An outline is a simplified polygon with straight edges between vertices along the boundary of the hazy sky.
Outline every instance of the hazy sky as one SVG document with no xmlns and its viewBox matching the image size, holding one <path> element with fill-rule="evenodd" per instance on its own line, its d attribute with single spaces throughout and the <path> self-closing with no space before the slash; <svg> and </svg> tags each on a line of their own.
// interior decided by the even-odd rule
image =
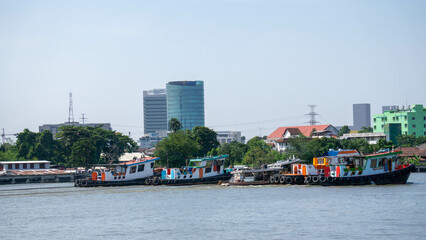
<svg viewBox="0 0 426 240">
<path fill-rule="evenodd" d="M 426 1 L 359 0 L 355 1 L 285 0 L 249 0 L 91 1 L 15 1 L 1 0 L 0 5 L 0 128 L 5 128 L 6 133 L 17 133 L 26 128 L 36 132 L 41 124 L 63 123 L 68 120 L 69 91 L 73 93 L 74 120 L 79 121 L 83 112 L 87 118 L 86 122 L 110 122 L 114 129 L 138 139 L 143 133 L 143 89 L 164 88 L 168 81 L 203 80 L 205 85 L 205 105 L 206 125 L 216 130 L 239 130 L 249 138 L 259 134 L 267 135 L 280 126 L 304 125 L 309 119 L 303 115 L 311 111 L 306 105 L 315 104 L 321 124 L 352 125 L 352 103 L 371 103 L 372 114 L 381 113 L 381 105 L 426 104 Z"/>
</svg>

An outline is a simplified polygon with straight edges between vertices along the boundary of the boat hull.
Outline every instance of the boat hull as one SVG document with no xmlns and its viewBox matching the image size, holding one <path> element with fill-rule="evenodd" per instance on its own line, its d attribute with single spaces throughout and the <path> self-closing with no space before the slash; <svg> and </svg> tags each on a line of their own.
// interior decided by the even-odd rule
<svg viewBox="0 0 426 240">
<path fill-rule="evenodd" d="M 147 178 L 143 178 L 126 181 L 96 181 L 89 179 L 82 179 L 76 180 L 74 186 L 77 187 L 93 187 L 114 186 L 121 186 L 142 185 L 146 185 L 150 184 L 154 181 L 154 178 L 150 177 L 145 177 Z M 159 179 L 155 179 L 157 181 L 157 185 L 159 183 Z"/>
<path fill-rule="evenodd" d="M 326 177 L 323 175 L 296 175 L 276 174 L 270 177 L 269 184 L 280 184 L 303 185 L 310 185 L 333 186 L 356 185 L 368 185 L 373 183 L 377 185 L 394 184 L 405 184 L 407 181 L 412 171 L 415 171 L 415 167 L 413 164 L 409 166 L 399 170 L 379 174 L 371 175 L 344 177 Z"/>
<path fill-rule="evenodd" d="M 216 184 L 223 181 L 227 181 L 231 178 L 231 174 L 229 173 L 224 173 L 224 174 L 208 177 L 201 178 L 187 179 L 161 179 L 161 180 L 160 184 L 167 185 L 176 185 L 174 186 L 183 185 L 188 185 L 207 184 Z"/>
<path fill-rule="evenodd" d="M 248 182 L 230 182 L 227 184 L 234 186 L 248 186 L 261 185 L 265 185 L 270 184 L 269 181 L 250 181 Z"/>
</svg>

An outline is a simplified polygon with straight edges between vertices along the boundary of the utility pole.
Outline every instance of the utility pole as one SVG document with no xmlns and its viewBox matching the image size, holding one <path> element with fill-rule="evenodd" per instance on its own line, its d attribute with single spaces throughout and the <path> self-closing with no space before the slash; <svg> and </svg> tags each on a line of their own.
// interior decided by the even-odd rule
<svg viewBox="0 0 426 240">
<path fill-rule="evenodd" d="M 308 105 L 311 109 L 311 113 L 310 111 L 307 115 L 306 113 L 305 116 L 309 116 L 310 120 L 308 122 L 304 122 L 307 123 L 309 125 L 315 125 L 320 122 L 316 121 L 315 116 L 320 115 L 315 112 L 315 107 L 318 105 Z"/>
</svg>

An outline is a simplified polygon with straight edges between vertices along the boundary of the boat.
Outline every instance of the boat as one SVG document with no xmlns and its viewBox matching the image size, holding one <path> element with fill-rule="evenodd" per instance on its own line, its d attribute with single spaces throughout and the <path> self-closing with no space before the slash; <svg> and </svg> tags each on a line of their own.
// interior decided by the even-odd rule
<svg viewBox="0 0 426 240">
<path fill-rule="evenodd" d="M 263 165 L 262 168 L 256 169 L 241 169 L 235 170 L 231 172 L 232 176 L 227 185 L 247 186 L 250 185 L 264 185 L 272 183 L 275 181 L 274 177 L 281 173 L 282 174 L 286 173 L 288 174 L 291 168 L 291 165 L 297 163 L 302 162 L 302 160 L 293 157 L 293 159 L 285 160 L 281 160 L 271 164 Z M 270 176 L 274 176 L 271 178 L 273 182 L 270 182 Z M 280 179 L 278 177 L 277 182 L 278 183 Z"/>
<path fill-rule="evenodd" d="M 228 181 L 231 177 L 231 173 L 224 168 L 224 162 L 228 155 L 221 155 L 219 156 L 210 157 L 191 159 L 189 162 L 188 166 L 181 168 L 164 168 L 161 173 L 161 184 L 170 185 L 181 185 L 204 184 L 209 184 L 218 183 L 224 181 Z"/>
<path fill-rule="evenodd" d="M 292 169 L 291 173 L 281 173 L 270 176 L 270 183 L 293 184 L 303 184 L 328 186 L 337 185 L 363 185 L 374 184 L 378 185 L 391 184 L 406 184 L 411 172 L 415 170 L 415 166 L 407 163 L 401 163 L 397 156 L 403 152 L 399 151 L 392 151 L 387 149 L 373 154 L 365 155 L 361 155 L 355 150 L 331 150 L 325 156 L 313 159 L 313 164 L 292 164 Z"/>
<path fill-rule="evenodd" d="M 86 179 L 80 179 L 76 180 L 74 185 L 77 187 L 87 187 L 110 186 L 142 185 L 155 184 L 160 184 L 160 179 L 154 176 L 154 163 L 160 158 L 152 157 L 148 157 L 117 164 L 100 164 L 96 166 L 92 173 L 91 177 Z"/>
</svg>

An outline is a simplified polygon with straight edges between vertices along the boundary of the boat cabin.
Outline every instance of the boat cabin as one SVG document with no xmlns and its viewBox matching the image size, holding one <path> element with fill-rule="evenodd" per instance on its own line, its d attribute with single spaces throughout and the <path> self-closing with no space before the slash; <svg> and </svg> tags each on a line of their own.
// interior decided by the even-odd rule
<svg viewBox="0 0 426 240">
<path fill-rule="evenodd" d="M 203 158 L 191 159 L 187 167 L 177 168 L 166 168 L 162 170 L 161 177 L 163 179 L 194 179 L 211 177 L 223 174 L 225 173 L 224 162 L 228 155 L 220 155 L 222 156 L 209 157 Z"/>
<path fill-rule="evenodd" d="M 159 158 L 148 157 L 150 158 L 145 158 L 126 162 L 118 164 L 96 165 L 104 168 L 96 168 L 92 173 L 92 181 L 126 181 L 149 177 L 153 176 L 153 170 L 155 161 L 159 160 Z"/>
</svg>

